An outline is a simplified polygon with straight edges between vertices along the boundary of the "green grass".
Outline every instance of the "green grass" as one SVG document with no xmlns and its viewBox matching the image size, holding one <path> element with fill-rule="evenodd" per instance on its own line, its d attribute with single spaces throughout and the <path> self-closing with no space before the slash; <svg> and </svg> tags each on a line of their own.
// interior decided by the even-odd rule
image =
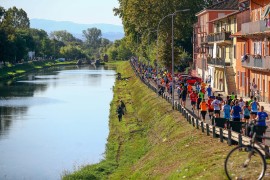
<svg viewBox="0 0 270 180">
<path fill-rule="evenodd" d="M 76 61 L 59 62 L 57 61 L 52 60 L 49 60 L 45 61 L 33 61 L 28 63 L 13 65 L 9 64 L 5 67 L 0 68 L 0 80 L 5 80 L 14 78 L 22 75 L 28 72 L 44 68 L 54 66 L 63 65 L 76 64 Z"/>
<path fill-rule="evenodd" d="M 110 131 L 106 147 L 105 158 L 100 163 L 86 166 L 77 171 L 70 173 L 66 172 L 63 178 L 64 180 L 91 179 L 163 179 L 226 179 L 223 167 L 224 161 L 227 154 L 232 147 L 227 146 L 225 143 L 221 143 L 198 130 L 192 126 L 176 111 L 172 111 L 170 104 L 158 96 L 144 85 L 140 81 L 134 74 L 128 62 L 120 62 L 116 64 L 117 72 L 121 73 L 123 77 L 131 77 L 127 80 L 117 80 L 114 87 L 114 96 L 111 103 L 109 127 Z M 123 118 L 123 122 L 118 122 L 116 112 L 116 108 L 121 98 L 126 103 L 127 111 Z"/>
</svg>

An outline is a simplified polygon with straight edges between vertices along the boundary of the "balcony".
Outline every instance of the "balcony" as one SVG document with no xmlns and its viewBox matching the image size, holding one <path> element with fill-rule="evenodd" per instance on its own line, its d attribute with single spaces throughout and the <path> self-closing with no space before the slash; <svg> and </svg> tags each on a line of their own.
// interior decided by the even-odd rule
<svg viewBox="0 0 270 180">
<path fill-rule="evenodd" d="M 217 58 L 207 58 L 207 61 L 208 65 L 215 66 L 224 66 L 222 67 L 227 66 L 231 66 L 231 63 L 230 62 L 226 62 L 225 59 Z"/>
<path fill-rule="evenodd" d="M 242 62 L 242 66 L 250 69 L 264 70 L 266 71 L 270 70 L 270 56 L 260 57 L 260 56 L 258 57 L 254 56 L 250 55 L 252 56 L 248 56 L 247 60 L 243 61 Z"/>
<path fill-rule="evenodd" d="M 230 39 L 231 32 L 220 32 L 212 34 L 211 34 L 207 36 L 207 41 L 210 45 L 210 43 L 214 44 L 212 43 L 223 44 L 232 44 L 233 42 L 231 37 Z"/>
<path fill-rule="evenodd" d="M 252 34 L 262 33 L 263 32 L 270 29 L 266 22 L 264 21 L 266 20 L 261 20 L 259 21 L 244 23 L 241 25 L 241 30 L 243 35 Z"/>
</svg>

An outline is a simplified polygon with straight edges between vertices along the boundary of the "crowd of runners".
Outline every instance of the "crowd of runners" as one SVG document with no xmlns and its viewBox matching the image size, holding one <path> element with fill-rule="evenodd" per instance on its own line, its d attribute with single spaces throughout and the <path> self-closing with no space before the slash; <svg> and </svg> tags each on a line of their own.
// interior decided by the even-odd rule
<svg viewBox="0 0 270 180">
<path fill-rule="evenodd" d="M 185 77 L 181 78 L 181 74 L 179 73 L 174 74 L 174 77 L 167 69 L 159 69 L 158 72 L 156 68 L 137 61 L 134 57 L 131 61 L 143 80 L 148 82 L 155 83 L 158 88 L 158 92 L 161 96 L 165 92 L 172 96 L 173 88 L 178 94 L 179 101 L 183 107 L 186 107 L 187 103 L 191 104 L 193 113 L 195 114 L 205 122 L 207 114 L 208 114 L 210 121 L 213 117 L 218 118 L 224 118 L 230 121 L 234 121 L 247 123 L 247 124 L 255 122 L 257 126 L 266 126 L 266 120 L 268 120 L 268 114 L 264 111 L 264 107 L 260 105 L 255 97 L 251 96 L 249 100 L 247 101 L 233 93 L 225 97 L 220 94 L 216 94 L 213 90 L 211 86 L 206 83 L 202 82 L 195 82 L 194 84 L 188 83 Z"/>
</svg>

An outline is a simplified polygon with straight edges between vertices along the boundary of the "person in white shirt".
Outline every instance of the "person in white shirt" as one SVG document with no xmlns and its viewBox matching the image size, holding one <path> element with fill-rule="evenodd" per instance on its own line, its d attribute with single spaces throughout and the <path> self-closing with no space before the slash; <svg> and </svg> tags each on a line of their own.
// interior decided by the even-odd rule
<svg viewBox="0 0 270 180">
<path fill-rule="evenodd" d="M 216 96 L 216 98 L 211 104 L 214 108 L 214 113 L 216 118 L 219 118 L 220 116 L 221 102 L 218 98 L 218 96 Z"/>
</svg>

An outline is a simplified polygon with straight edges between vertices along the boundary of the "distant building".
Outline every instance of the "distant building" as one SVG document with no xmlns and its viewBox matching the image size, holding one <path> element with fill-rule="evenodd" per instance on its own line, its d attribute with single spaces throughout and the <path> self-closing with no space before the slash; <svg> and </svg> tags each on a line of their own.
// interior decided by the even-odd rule
<svg viewBox="0 0 270 180">
<path fill-rule="evenodd" d="M 218 32 L 224 27 L 224 24 L 220 24 L 218 28 L 214 32 L 214 28 L 212 22 L 215 18 L 216 19 L 224 17 L 229 14 L 236 12 L 238 8 L 238 2 L 234 0 L 227 0 L 223 1 L 215 1 L 214 5 L 208 7 L 201 11 L 196 14 L 198 21 L 193 28 L 193 61 L 192 74 L 200 77 L 205 81 L 209 81 L 213 87 L 216 83 L 213 81 L 215 70 L 212 66 L 208 66 L 207 59 L 211 57 L 215 59 L 217 57 L 215 52 L 217 52 L 216 49 L 215 40 L 208 36 L 213 33 L 219 33 L 224 35 L 227 33 L 222 33 Z M 218 34 L 216 34 L 215 37 L 218 37 Z M 208 37 L 211 42 L 208 42 Z M 209 49 L 212 53 L 212 54 L 209 53 Z M 224 91 L 224 86 L 221 87 Z M 221 73 L 220 76 L 224 76 Z M 224 53 L 225 49 L 224 51 L 220 53 Z M 222 81 L 224 82 L 224 78 Z M 212 47 L 212 51 L 211 50 Z"/>
</svg>

